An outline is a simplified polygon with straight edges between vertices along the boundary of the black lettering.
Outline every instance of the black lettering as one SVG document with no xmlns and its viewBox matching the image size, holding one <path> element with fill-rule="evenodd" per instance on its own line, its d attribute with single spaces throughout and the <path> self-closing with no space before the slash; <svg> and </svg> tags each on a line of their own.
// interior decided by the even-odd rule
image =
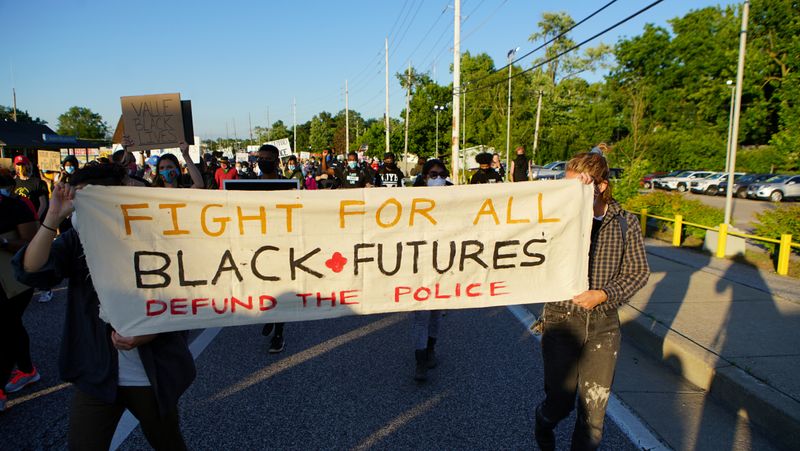
<svg viewBox="0 0 800 451">
<path fill-rule="evenodd" d="M 230 250 L 226 250 L 222 257 L 221 257 L 219 266 L 217 272 L 212 280 L 212 284 L 216 285 L 219 279 L 223 272 L 229 271 L 233 271 L 237 278 L 240 283 L 243 279 L 243 278 L 231 254 Z"/>
<path fill-rule="evenodd" d="M 359 273 L 359 264 L 374 261 L 374 258 L 370 257 L 361 257 L 359 253 L 361 249 L 371 248 L 376 245 L 372 243 L 359 243 L 354 246 L 354 274 L 357 276 Z"/>
<path fill-rule="evenodd" d="M 166 287 L 170 284 L 171 280 L 170 276 L 166 273 L 166 269 L 170 266 L 171 260 L 167 253 L 144 251 L 136 251 L 134 254 L 134 264 L 137 288 L 161 288 Z M 148 256 L 159 257 L 163 259 L 164 263 L 160 268 L 151 270 L 143 270 L 140 268 L 142 256 Z M 156 276 L 161 277 L 162 281 L 159 283 L 145 284 L 142 279 L 142 276 Z"/>
<path fill-rule="evenodd" d="M 380 243 L 377 245 L 378 253 L 377 259 L 378 263 L 378 268 L 381 273 L 388 276 L 391 276 L 395 274 L 400 270 L 402 261 L 402 243 L 398 242 L 397 244 L 396 261 L 395 267 L 392 271 L 388 271 L 384 268 L 383 263 L 383 244 Z"/>
<path fill-rule="evenodd" d="M 412 241 L 405 244 L 414 248 L 413 253 L 413 273 L 416 274 L 418 273 L 418 264 L 419 250 L 419 246 L 427 244 L 427 241 Z"/>
<path fill-rule="evenodd" d="M 456 251 L 456 244 L 454 241 L 450 241 L 450 253 L 449 262 L 446 268 L 442 269 L 438 268 L 438 249 L 439 245 L 438 241 L 433 241 L 433 267 L 439 274 L 443 274 L 448 271 L 453 267 L 455 261 Z"/>
<path fill-rule="evenodd" d="M 185 270 L 183 262 L 183 251 L 180 249 L 177 253 L 178 264 L 179 274 L 179 286 L 200 286 L 207 285 L 207 280 L 185 280 Z"/>
<path fill-rule="evenodd" d="M 499 241 L 495 243 L 494 251 L 493 256 L 493 269 L 510 269 L 515 267 L 514 263 L 510 264 L 501 264 L 498 262 L 502 259 L 514 258 L 518 256 L 516 252 L 512 253 L 502 254 L 500 252 L 503 247 L 511 246 L 520 244 L 519 240 L 511 240 L 509 241 Z"/>
<path fill-rule="evenodd" d="M 465 262 L 468 258 L 474 261 L 484 268 L 488 268 L 488 265 L 480 259 L 479 255 L 483 252 L 484 248 L 483 243 L 477 240 L 467 240 L 461 243 L 461 253 L 459 267 L 459 271 L 464 271 Z M 477 250 L 473 252 L 467 252 L 467 247 L 471 245 L 477 246 Z"/>
<path fill-rule="evenodd" d="M 320 252 L 321 248 L 316 248 L 299 259 L 295 259 L 295 249 L 290 247 L 290 253 L 289 257 L 290 261 L 291 280 L 296 280 L 296 273 L 297 269 L 299 269 L 318 278 L 323 278 L 322 274 L 311 269 L 303 265 L 304 262 L 316 254 Z"/>
<path fill-rule="evenodd" d="M 251 261 L 251 269 L 254 275 L 260 279 L 266 281 L 279 281 L 281 277 L 275 276 L 266 276 L 261 273 L 258 269 L 257 265 L 257 261 L 259 257 L 263 252 L 270 251 L 279 251 L 278 247 L 266 245 L 259 248 L 254 254 Z"/>
<path fill-rule="evenodd" d="M 545 257 L 543 254 L 531 252 L 529 248 L 531 245 L 539 243 L 545 243 L 548 241 L 545 239 L 532 239 L 525 243 L 523 247 L 523 253 L 527 256 L 536 259 L 535 261 L 526 261 L 520 262 L 520 267 L 528 267 L 539 266 L 545 262 Z"/>
</svg>

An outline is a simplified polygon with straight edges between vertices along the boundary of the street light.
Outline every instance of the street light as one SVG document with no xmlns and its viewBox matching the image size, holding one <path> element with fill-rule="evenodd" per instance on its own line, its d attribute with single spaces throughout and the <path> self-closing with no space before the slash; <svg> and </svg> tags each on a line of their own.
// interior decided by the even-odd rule
<svg viewBox="0 0 800 451">
<path fill-rule="evenodd" d="M 506 168 L 509 168 L 510 140 L 510 132 L 511 110 L 511 78 L 512 62 L 519 48 L 519 47 L 512 49 L 507 53 L 508 67 L 509 70 L 508 75 L 508 97 L 507 120 L 507 128 L 506 151 L 506 155 L 505 160 Z"/>
<path fill-rule="evenodd" d="M 434 105 L 434 109 L 436 114 L 436 130 L 435 151 L 436 159 L 440 158 L 439 157 L 439 147 L 438 149 L 439 143 L 439 112 L 446 110 L 446 105 Z"/>
<path fill-rule="evenodd" d="M 729 115 L 729 123 L 727 139 L 726 160 L 725 171 L 730 173 L 730 169 L 731 143 L 731 136 L 733 120 L 734 109 L 735 83 L 731 80 L 727 80 L 726 84 L 731 90 L 730 112 Z M 732 188 L 732 181 L 729 180 L 728 186 Z"/>
</svg>

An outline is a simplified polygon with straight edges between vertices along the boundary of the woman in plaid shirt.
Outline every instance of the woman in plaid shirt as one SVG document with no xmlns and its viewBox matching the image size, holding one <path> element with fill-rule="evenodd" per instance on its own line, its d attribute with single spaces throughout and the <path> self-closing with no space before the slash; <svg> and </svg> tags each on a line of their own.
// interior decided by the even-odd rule
<svg viewBox="0 0 800 451">
<path fill-rule="evenodd" d="M 595 194 L 589 265 L 589 289 L 570 300 L 546 304 L 544 308 L 542 347 L 544 366 L 545 399 L 536 409 L 535 438 L 542 450 L 555 450 L 555 439 L 553 430 L 558 423 L 569 415 L 575 405 L 576 393 L 578 397 L 577 418 L 572 437 L 572 449 L 597 449 L 601 441 L 605 414 L 620 344 L 620 327 L 617 308 L 628 301 L 647 281 L 650 273 L 647 261 L 640 227 L 636 216 L 626 212 L 612 197 L 608 165 L 601 149 L 595 148 L 592 152 L 578 154 L 567 163 L 566 179 L 577 179 L 586 184 L 594 183 Z"/>
</svg>

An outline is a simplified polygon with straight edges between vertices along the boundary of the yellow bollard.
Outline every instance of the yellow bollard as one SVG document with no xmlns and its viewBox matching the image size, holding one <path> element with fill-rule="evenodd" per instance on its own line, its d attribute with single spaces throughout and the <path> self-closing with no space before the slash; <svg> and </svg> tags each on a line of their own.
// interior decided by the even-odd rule
<svg viewBox="0 0 800 451">
<path fill-rule="evenodd" d="M 646 207 L 641 210 L 641 216 L 640 221 L 642 236 L 644 237 L 646 236 L 647 216 L 648 211 Z"/>
<path fill-rule="evenodd" d="M 782 234 L 781 236 L 777 267 L 777 273 L 780 275 L 788 275 L 790 252 L 791 254 L 791 244 L 792 234 Z"/>
<path fill-rule="evenodd" d="M 718 239 L 716 255 L 719 258 L 726 258 L 726 251 L 728 228 L 728 224 L 720 224 L 718 232 Z"/>
<path fill-rule="evenodd" d="M 672 244 L 676 247 L 680 247 L 681 243 L 682 231 L 682 226 L 683 220 L 682 215 L 675 215 L 674 227 L 673 236 L 673 240 Z"/>
</svg>

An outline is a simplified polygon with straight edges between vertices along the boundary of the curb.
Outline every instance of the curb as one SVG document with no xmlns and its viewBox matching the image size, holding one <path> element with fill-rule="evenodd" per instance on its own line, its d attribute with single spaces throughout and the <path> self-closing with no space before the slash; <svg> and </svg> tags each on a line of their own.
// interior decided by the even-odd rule
<svg viewBox="0 0 800 451">
<path fill-rule="evenodd" d="M 624 305 L 618 309 L 624 336 L 638 348 L 659 360 L 688 381 L 707 391 L 712 397 L 736 414 L 743 417 L 764 431 L 780 446 L 787 449 L 795 449 L 800 441 L 800 403 L 754 377 L 732 363 L 696 343 L 687 337 L 667 327 L 630 305 Z"/>
</svg>

